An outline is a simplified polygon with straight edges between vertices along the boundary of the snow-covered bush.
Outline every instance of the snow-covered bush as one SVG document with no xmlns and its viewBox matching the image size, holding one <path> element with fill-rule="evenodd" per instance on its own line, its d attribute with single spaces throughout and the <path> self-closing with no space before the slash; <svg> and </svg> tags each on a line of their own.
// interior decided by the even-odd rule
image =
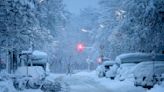
<svg viewBox="0 0 164 92">
<path fill-rule="evenodd" d="M 0 90 L 1 88 L 0 92 L 9 92 L 8 88 L 4 86 L 0 86 Z"/>
<path fill-rule="evenodd" d="M 17 92 L 13 85 L 13 81 L 10 79 L 11 80 L 6 80 L 2 82 L 1 80 L 0 84 L 0 92 Z"/>
<path fill-rule="evenodd" d="M 154 85 L 154 87 L 150 90 L 146 91 L 149 92 L 162 92 L 164 89 L 164 82 L 161 82 L 163 83 L 159 85 L 159 84 Z"/>
</svg>

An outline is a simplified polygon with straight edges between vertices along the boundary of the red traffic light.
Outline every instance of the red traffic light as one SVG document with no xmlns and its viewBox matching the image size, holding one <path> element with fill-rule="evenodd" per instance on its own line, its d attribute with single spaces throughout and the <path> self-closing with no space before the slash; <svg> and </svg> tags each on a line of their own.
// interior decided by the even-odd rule
<svg viewBox="0 0 164 92">
<path fill-rule="evenodd" d="M 77 51 L 82 52 L 83 51 L 85 47 L 84 44 L 80 43 L 78 44 L 77 45 L 76 49 L 77 47 Z"/>
</svg>

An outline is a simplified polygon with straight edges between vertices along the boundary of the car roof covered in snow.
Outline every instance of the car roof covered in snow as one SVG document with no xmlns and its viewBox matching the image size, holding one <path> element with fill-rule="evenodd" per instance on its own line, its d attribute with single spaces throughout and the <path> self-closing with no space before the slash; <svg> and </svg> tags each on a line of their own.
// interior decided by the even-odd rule
<svg viewBox="0 0 164 92">
<path fill-rule="evenodd" d="M 116 61 L 115 59 L 116 63 L 122 64 L 120 63 L 138 63 L 148 61 L 152 61 L 154 58 L 154 60 L 159 61 L 164 61 L 164 55 L 162 54 L 155 54 L 153 59 L 153 55 L 154 54 L 148 53 L 141 53 L 137 52 L 139 53 L 132 53 L 122 54 L 116 57 Z"/>
<path fill-rule="evenodd" d="M 105 61 L 104 60 L 103 65 L 112 65 L 116 63 L 113 61 Z"/>
<path fill-rule="evenodd" d="M 36 50 L 32 52 L 32 59 L 46 59 L 47 57 L 47 53 L 40 51 Z"/>
<path fill-rule="evenodd" d="M 32 51 L 22 51 L 21 54 L 23 55 L 32 54 Z"/>
</svg>

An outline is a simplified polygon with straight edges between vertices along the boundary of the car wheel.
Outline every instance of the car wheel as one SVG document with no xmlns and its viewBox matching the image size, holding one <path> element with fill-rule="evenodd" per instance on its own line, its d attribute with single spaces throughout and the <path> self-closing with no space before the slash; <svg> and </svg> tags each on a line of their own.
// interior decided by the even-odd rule
<svg viewBox="0 0 164 92">
<path fill-rule="evenodd" d="M 112 81 L 113 79 L 114 81 L 114 77 L 110 77 Z"/>
</svg>

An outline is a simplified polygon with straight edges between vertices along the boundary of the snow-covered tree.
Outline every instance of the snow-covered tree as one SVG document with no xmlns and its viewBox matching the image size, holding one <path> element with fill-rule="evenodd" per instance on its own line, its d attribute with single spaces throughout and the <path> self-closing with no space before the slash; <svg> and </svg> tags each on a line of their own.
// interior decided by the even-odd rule
<svg viewBox="0 0 164 92">
<path fill-rule="evenodd" d="M 162 50 L 164 46 L 163 41 L 164 43 L 164 40 L 162 36 L 163 34 L 163 18 L 160 13 L 160 11 L 162 12 L 164 8 L 162 7 L 163 1 L 161 0 L 111 0 L 100 0 L 100 4 L 102 12 L 101 14 L 100 23 L 104 23 L 104 24 L 106 28 L 103 29 L 103 32 L 99 32 L 99 36 L 98 39 L 102 39 L 101 43 L 99 43 L 104 45 L 105 53 L 104 51 L 105 56 L 109 57 L 113 59 L 118 55 L 122 53 L 133 52 L 150 52 L 154 50 L 159 54 Z"/>
<path fill-rule="evenodd" d="M 62 0 L 1 0 L 0 3 L 0 12 L 1 10 L 0 17 L 0 43 L 0 47 L 4 49 L 9 49 L 18 51 L 18 53 L 22 51 L 23 50 L 27 50 L 30 48 L 46 51 L 48 53 L 50 62 L 54 62 L 53 58 L 55 57 L 56 45 L 55 37 L 57 32 L 61 30 L 65 26 L 65 22 L 67 19 L 66 12 L 64 9 L 64 5 L 62 4 Z"/>
</svg>

